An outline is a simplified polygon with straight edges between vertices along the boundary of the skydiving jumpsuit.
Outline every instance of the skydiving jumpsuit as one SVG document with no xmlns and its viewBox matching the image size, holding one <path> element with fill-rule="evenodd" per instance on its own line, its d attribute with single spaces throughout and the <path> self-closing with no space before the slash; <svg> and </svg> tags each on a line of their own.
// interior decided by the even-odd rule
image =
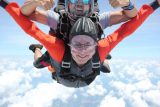
<svg viewBox="0 0 160 107">
<path fill-rule="evenodd" d="M 28 18 L 21 14 L 19 7 L 16 3 L 9 3 L 5 8 L 5 9 L 12 17 L 17 23 L 26 33 L 30 35 L 41 43 L 48 51 L 52 59 L 51 63 L 52 65 L 55 69 L 57 73 L 57 80 L 59 83 L 69 87 L 83 87 L 88 85 L 90 85 L 85 82 L 81 80 L 78 79 L 74 81 L 72 81 L 59 77 L 60 68 L 63 57 L 65 50 L 65 48 L 63 40 L 57 38 L 44 33 L 31 21 Z M 105 38 L 99 41 L 98 42 L 98 52 L 100 56 L 100 61 L 103 62 L 110 51 L 122 40 L 126 37 L 133 33 L 145 20 L 149 15 L 153 13 L 154 9 L 149 5 L 143 5 L 136 17 L 125 23 L 119 28 L 111 34 Z M 71 62 L 71 67 L 70 72 L 79 76 L 83 76 L 84 77 L 92 73 L 93 72 L 92 69 L 91 63 L 89 62 L 81 68 L 77 67 L 77 66 L 75 63 Z M 91 81 L 92 82 L 96 77 Z"/>
</svg>

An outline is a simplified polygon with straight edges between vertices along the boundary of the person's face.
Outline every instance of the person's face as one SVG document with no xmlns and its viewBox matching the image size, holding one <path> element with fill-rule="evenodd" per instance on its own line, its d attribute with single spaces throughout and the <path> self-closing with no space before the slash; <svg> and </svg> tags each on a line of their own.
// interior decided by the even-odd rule
<svg viewBox="0 0 160 107">
<path fill-rule="evenodd" d="M 71 0 L 69 4 L 68 5 L 68 10 L 71 16 L 71 17 L 75 18 L 84 16 L 88 16 L 88 15 L 91 10 L 90 7 L 91 9 L 91 5 L 89 3 L 90 0 Z"/>
<path fill-rule="evenodd" d="M 97 44 L 94 40 L 94 39 L 88 36 L 84 35 L 78 35 L 74 37 L 73 37 L 69 45 L 71 49 L 71 53 L 73 58 L 78 65 L 82 65 L 86 63 L 86 62 L 92 58 L 95 53 L 96 48 Z"/>
</svg>

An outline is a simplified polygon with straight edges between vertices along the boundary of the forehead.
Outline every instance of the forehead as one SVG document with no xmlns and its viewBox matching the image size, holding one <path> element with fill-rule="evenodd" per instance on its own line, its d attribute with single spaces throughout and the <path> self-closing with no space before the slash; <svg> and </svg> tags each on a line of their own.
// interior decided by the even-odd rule
<svg viewBox="0 0 160 107">
<path fill-rule="evenodd" d="M 71 41 L 73 43 L 77 42 L 82 43 L 87 43 L 85 42 L 90 43 L 94 43 L 94 39 L 88 36 L 84 35 L 76 35 L 78 36 L 74 36 Z"/>
</svg>

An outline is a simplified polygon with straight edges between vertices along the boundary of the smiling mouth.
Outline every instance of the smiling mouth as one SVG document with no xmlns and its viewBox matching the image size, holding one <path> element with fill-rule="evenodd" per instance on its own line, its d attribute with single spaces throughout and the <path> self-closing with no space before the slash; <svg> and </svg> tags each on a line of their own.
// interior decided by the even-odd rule
<svg viewBox="0 0 160 107">
<path fill-rule="evenodd" d="M 75 11 L 77 12 L 77 14 L 82 16 L 83 15 L 83 11 L 79 10 Z"/>
<path fill-rule="evenodd" d="M 78 54 L 78 57 L 82 58 L 86 58 L 87 56 L 88 55 L 84 56 L 79 56 Z"/>
</svg>

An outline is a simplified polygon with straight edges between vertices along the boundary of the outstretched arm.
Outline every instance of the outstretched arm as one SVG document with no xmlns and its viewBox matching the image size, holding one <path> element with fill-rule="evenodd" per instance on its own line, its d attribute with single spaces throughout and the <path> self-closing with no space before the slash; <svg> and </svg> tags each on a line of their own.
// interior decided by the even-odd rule
<svg viewBox="0 0 160 107">
<path fill-rule="evenodd" d="M 138 10 L 134 4 L 129 0 L 109 0 L 110 5 L 115 8 L 116 8 L 120 7 L 124 9 L 123 10 L 112 12 L 110 12 L 110 18 L 109 22 L 110 26 L 113 25 L 123 22 L 124 22 L 136 16 L 138 12 Z"/>
<path fill-rule="evenodd" d="M 23 4 L 21 8 L 21 13 L 26 16 L 27 16 L 32 20 L 36 21 L 40 23 L 45 24 L 47 25 L 48 23 L 47 16 L 48 18 L 47 10 L 48 10 L 52 9 L 50 8 L 53 7 L 54 3 L 54 0 L 25 0 L 25 3 Z M 39 9 L 36 7 L 40 7 L 39 6 L 43 8 L 44 9 Z"/>
<path fill-rule="evenodd" d="M 26 33 L 30 35 L 37 40 L 42 44 L 45 46 L 45 47 L 49 52 L 52 57 L 53 58 L 58 62 L 60 62 L 62 60 L 64 52 L 64 44 L 62 40 L 57 39 L 57 38 L 44 33 L 45 32 L 43 32 L 31 21 L 25 16 L 21 14 L 20 9 L 18 5 L 19 4 L 13 3 L 9 3 L 9 4 L 5 1 L 7 0 L 0 0 L 0 4 L 0 6 L 2 6 L 12 17 L 16 22 Z M 3 5 L 1 5 L 1 4 L 5 4 Z"/>
<path fill-rule="evenodd" d="M 154 10 L 158 8 L 159 6 L 158 2 L 156 1 L 154 2 L 149 5 L 143 5 L 141 9 L 139 11 L 136 17 L 135 17 L 129 21 L 124 24 L 118 29 L 110 35 L 105 38 L 104 40 L 99 41 L 99 43 L 100 47 L 103 47 L 98 49 L 100 50 L 99 51 L 101 56 L 100 55 L 102 62 L 103 60 L 110 51 L 122 40 L 126 37 L 133 33 L 147 18 L 148 17 L 154 12 Z M 104 51 L 104 46 L 105 48 L 106 51 Z"/>
</svg>

